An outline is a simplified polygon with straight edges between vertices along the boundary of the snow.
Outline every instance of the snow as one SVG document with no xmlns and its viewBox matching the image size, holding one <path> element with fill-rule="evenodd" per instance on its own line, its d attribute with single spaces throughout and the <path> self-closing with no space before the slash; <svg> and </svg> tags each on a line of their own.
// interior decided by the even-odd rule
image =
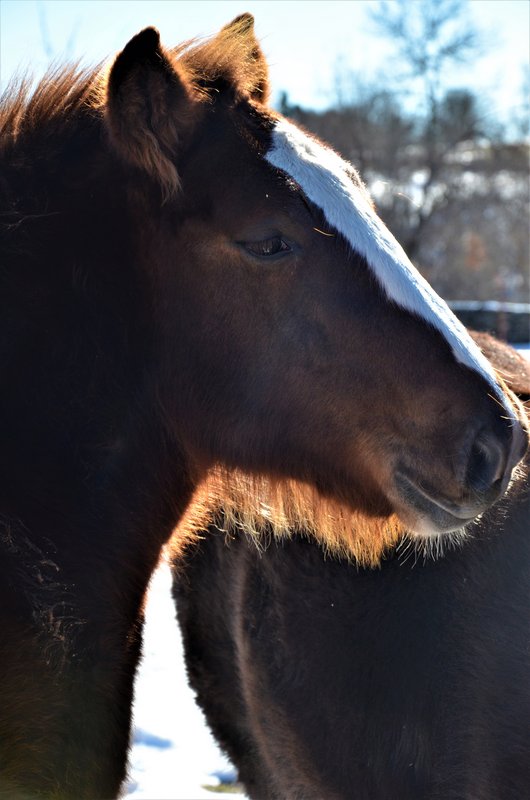
<svg viewBox="0 0 530 800">
<path fill-rule="evenodd" d="M 232 783 L 237 777 L 234 769 L 218 748 L 210 733 L 187 682 L 180 632 L 176 623 L 173 602 L 170 595 L 171 577 L 167 564 L 162 563 L 152 579 L 147 606 L 144 636 L 144 655 L 136 682 L 134 712 L 134 740 L 130 760 L 130 777 L 124 789 L 124 800 L 214 800 L 221 797 L 236 800 L 246 800 L 246 796 L 239 793 L 223 794 L 203 788 L 205 784 L 213 787 L 220 781 Z M 530 359 L 530 344 L 516 346 L 523 355 Z"/>
<path fill-rule="evenodd" d="M 168 565 L 163 562 L 152 578 L 146 611 L 146 623 L 144 633 L 144 655 L 135 684 L 134 722 L 134 737 L 130 760 L 129 779 L 124 788 L 124 800 L 214 800 L 221 797 L 233 800 L 245 800 L 245 795 L 238 793 L 223 794 L 203 788 L 205 784 L 213 787 L 221 781 L 232 782 L 237 777 L 234 769 L 220 751 L 208 730 L 203 716 L 187 683 L 181 638 L 175 619 L 174 605 L 170 595 L 171 577 Z"/>
</svg>

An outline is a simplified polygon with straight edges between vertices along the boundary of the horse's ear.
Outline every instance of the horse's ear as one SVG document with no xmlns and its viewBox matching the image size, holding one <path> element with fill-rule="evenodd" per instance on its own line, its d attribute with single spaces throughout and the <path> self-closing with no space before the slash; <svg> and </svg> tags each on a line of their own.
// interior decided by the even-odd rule
<svg viewBox="0 0 530 800">
<path fill-rule="evenodd" d="M 233 51 L 234 56 L 230 67 L 232 71 L 231 78 L 242 93 L 263 104 L 267 104 L 269 99 L 269 79 L 267 62 L 254 31 L 254 17 L 247 12 L 237 17 L 220 31 L 218 38 L 221 42 L 226 41 L 233 46 L 227 48 L 228 52 Z"/>
<path fill-rule="evenodd" d="M 161 46 L 158 30 L 151 28 L 146 28 L 131 39 L 122 52 L 118 54 L 109 74 L 106 108 L 107 121 L 113 145 L 122 158 L 151 175 L 161 186 L 166 197 L 178 190 L 179 180 L 173 157 L 181 137 L 190 124 L 194 114 L 194 103 L 185 76 L 179 73 L 176 66 Z"/>
</svg>

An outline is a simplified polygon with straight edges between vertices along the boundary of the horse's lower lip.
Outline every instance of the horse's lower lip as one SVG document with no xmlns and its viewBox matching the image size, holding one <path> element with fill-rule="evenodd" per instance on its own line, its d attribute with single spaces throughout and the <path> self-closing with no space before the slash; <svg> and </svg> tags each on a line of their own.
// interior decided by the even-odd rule
<svg viewBox="0 0 530 800">
<path fill-rule="evenodd" d="M 402 472 L 397 472 L 394 477 L 395 485 L 402 500 L 406 502 L 407 506 L 423 517 L 428 517 L 439 532 L 447 532 L 464 527 L 475 519 L 484 511 L 484 507 L 464 505 L 459 505 L 442 497 L 435 497 L 419 486 L 417 482 L 409 476 Z"/>
</svg>

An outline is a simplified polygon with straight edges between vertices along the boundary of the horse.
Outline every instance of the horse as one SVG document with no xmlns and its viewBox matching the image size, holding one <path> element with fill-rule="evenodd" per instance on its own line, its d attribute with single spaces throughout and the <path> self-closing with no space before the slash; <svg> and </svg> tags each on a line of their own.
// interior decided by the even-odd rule
<svg viewBox="0 0 530 800">
<path fill-rule="evenodd" d="M 392 548 L 376 570 L 325 557 L 314 539 L 300 535 L 287 541 L 273 539 L 261 552 L 241 530 L 227 538 L 222 519 L 173 568 L 173 594 L 182 632 L 189 680 L 217 741 L 235 764 L 248 795 L 256 800 L 492 800 L 522 800 L 530 785 L 530 489 L 526 480 L 519 491 L 484 514 L 467 543 L 436 560 L 407 544 Z M 530 400 L 530 365 L 511 348 L 482 333 L 473 336 L 525 402 Z"/>
<path fill-rule="evenodd" d="M 0 539 L 0 796 L 12 798 L 115 798 L 126 772 L 134 675 L 140 655 L 145 589 L 165 543 L 213 475 L 221 502 L 228 475 L 239 474 L 248 513 L 262 514 L 264 497 L 272 497 L 267 518 L 285 527 L 329 503 L 337 517 L 365 519 L 364 548 L 372 559 L 405 525 L 420 538 L 444 538 L 484 512 L 512 487 L 529 438 L 522 408 L 445 305 L 422 278 L 379 219 L 356 172 L 336 154 L 270 109 L 267 65 L 248 15 L 242 15 L 211 38 L 165 49 L 155 28 L 146 28 L 130 40 L 107 69 L 53 68 L 36 86 L 22 79 L 10 86 L 0 103 L 1 426 Z M 354 550 L 361 535 L 345 524 L 339 541 L 319 526 L 316 512 L 314 528 L 337 549 Z"/>
</svg>

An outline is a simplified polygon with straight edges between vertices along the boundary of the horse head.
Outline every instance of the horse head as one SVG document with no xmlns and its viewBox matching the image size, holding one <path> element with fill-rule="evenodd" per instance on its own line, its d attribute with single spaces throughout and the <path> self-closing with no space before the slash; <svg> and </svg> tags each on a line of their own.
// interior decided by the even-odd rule
<svg viewBox="0 0 530 800">
<path fill-rule="evenodd" d="M 106 114 L 113 149 L 131 168 L 130 181 L 151 180 L 164 200 L 143 219 L 145 256 L 156 276 L 165 383 L 161 393 L 181 444 L 199 472 L 216 463 L 278 478 L 286 477 L 317 487 L 321 495 L 333 497 L 368 517 L 389 518 L 396 515 L 411 532 L 425 536 L 462 529 L 505 493 L 528 442 L 519 406 L 458 320 L 422 277 L 377 215 L 357 172 L 333 150 L 268 107 L 267 65 L 253 33 L 252 17 L 243 14 L 209 42 L 166 52 L 153 28 L 139 33 L 118 57 L 110 73 Z"/>
</svg>

